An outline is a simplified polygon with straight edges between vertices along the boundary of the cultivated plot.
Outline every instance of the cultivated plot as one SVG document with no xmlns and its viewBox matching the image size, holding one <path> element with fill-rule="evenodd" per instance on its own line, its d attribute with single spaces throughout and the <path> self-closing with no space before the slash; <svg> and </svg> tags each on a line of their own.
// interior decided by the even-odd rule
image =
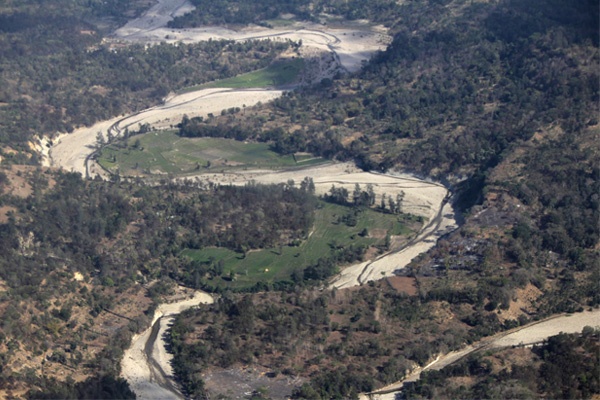
<svg viewBox="0 0 600 400">
<path fill-rule="evenodd" d="M 281 155 L 271 150 L 268 144 L 264 143 L 244 142 L 231 139 L 213 138 L 186 138 L 180 137 L 173 131 L 156 131 L 141 135 L 136 135 L 127 139 L 103 148 L 98 159 L 99 164 L 110 172 L 128 176 L 134 176 L 156 174 L 171 174 L 180 175 L 190 173 L 221 173 L 225 171 L 235 171 L 249 168 L 276 169 L 310 165 L 325 162 L 320 158 L 316 158 L 309 155 Z"/>
</svg>

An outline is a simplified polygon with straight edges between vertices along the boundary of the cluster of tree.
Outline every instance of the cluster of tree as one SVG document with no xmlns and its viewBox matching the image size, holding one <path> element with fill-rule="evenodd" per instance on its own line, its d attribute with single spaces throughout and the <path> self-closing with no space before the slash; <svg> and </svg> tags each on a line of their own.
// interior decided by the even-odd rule
<svg viewBox="0 0 600 400">
<path fill-rule="evenodd" d="M 273 247 L 303 238 L 308 233 L 313 222 L 316 199 L 306 191 L 286 185 L 266 185 L 252 184 L 243 187 L 231 186 L 214 186 L 211 190 L 201 191 L 196 188 L 172 188 L 167 198 L 160 196 L 152 204 L 147 197 L 143 197 L 145 218 L 149 222 L 153 220 L 152 214 L 160 214 L 160 220 L 164 219 L 174 232 L 182 236 L 177 242 L 196 249 L 211 246 L 225 247 L 239 251 L 252 249 Z M 169 200 L 175 193 L 184 194 L 183 198 Z"/>
<path fill-rule="evenodd" d="M 287 244 L 304 238 L 312 225 L 316 201 L 313 182 L 307 179 L 297 188 L 290 185 L 198 188 L 192 184 L 152 187 L 136 182 L 124 183 L 82 180 L 79 174 L 28 169 L 23 172 L 7 171 L 3 174 L 19 177 L 31 187 L 31 195 L 25 198 L 15 196 L 7 189 L 0 196 L 0 204 L 14 209 L 0 226 L 0 282 L 10 295 L 0 295 L 0 302 L 3 306 L 3 321 L 0 327 L 0 355 L 6 368 L 0 372 L 0 380 L 8 379 L 16 354 L 27 349 L 37 355 L 47 353 L 47 362 L 69 369 L 80 368 L 87 372 L 113 376 L 118 373 L 118 362 L 132 335 L 149 322 L 141 309 L 129 316 L 117 315 L 120 322 L 107 333 L 106 329 L 93 327 L 95 318 L 115 311 L 127 296 L 135 296 L 142 288 L 136 281 L 161 277 L 163 281 L 170 276 L 190 285 L 200 287 L 202 279 L 223 274 L 223 264 L 217 260 L 204 266 L 179 255 L 187 246 L 223 246 L 239 251 Z M 86 346 L 100 337 L 104 345 L 94 356 Z M 72 279 L 75 271 L 87 280 L 91 286 L 83 285 Z M 164 285 L 158 283 L 149 294 L 158 298 Z M 31 381 L 31 387 L 44 387 L 43 383 Z M 71 331 L 68 341 L 64 334 Z M 63 387 L 70 393 L 74 388 Z"/>
<path fill-rule="evenodd" d="M 326 201 L 341 205 L 347 206 L 351 205 L 356 208 L 365 207 L 374 207 L 376 204 L 376 197 L 373 186 L 372 184 L 367 184 L 364 191 L 358 183 L 356 183 L 350 199 L 350 192 L 346 188 L 333 185 L 328 193 L 323 196 Z M 379 205 L 377 207 L 378 210 L 394 214 L 398 214 L 402 213 L 402 209 L 405 193 L 401 191 L 396 195 L 395 199 L 391 196 L 384 194 L 381 196 Z"/>
<path fill-rule="evenodd" d="M 36 174 L 35 195 L 25 199 L 5 195 L 1 201 L 19 210 L 1 228 L 0 241 L 3 245 L 0 278 L 26 298 L 44 280 L 59 284 L 58 276 L 51 275 L 63 260 L 69 260 L 81 273 L 92 276 L 97 285 L 122 290 L 131 286 L 135 281 L 139 270 L 149 279 L 167 276 L 191 287 L 218 290 L 210 282 L 214 277 L 232 278 L 225 275 L 223 260 L 198 261 L 179 255 L 183 248 L 225 247 L 245 255 L 249 250 L 293 246 L 301 242 L 312 228 L 318 200 L 314 196 L 315 186 L 311 178 L 305 178 L 298 184 L 230 186 L 198 185 L 190 181 L 181 185 L 171 184 L 153 187 L 137 182 L 120 183 L 96 181 L 83 182 L 79 175 L 70 173 L 53 174 Z M 367 248 L 363 245 L 341 245 L 332 240 L 329 254 L 275 286 L 282 288 L 319 282 L 335 274 L 339 266 L 362 259 Z M 82 295 L 93 317 L 114 307 L 115 299 L 92 290 Z M 345 224 L 355 226 L 359 209 L 349 209 Z M 53 316 L 60 320 L 70 310 L 58 308 Z M 44 293 L 33 294 L 32 299 L 43 303 Z M 254 290 L 268 290 L 270 286 L 258 285 Z M 18 331 L 18 324 L 10 325 Z M 47 180 L 53 180 L 51 189 Z"/>
<path fill-rule="evenodd" d="M 122 24 L 126 19 L 126 14 L 139 14 L 147 4 L 144 0 L 57 0 L 50 3 L 38 0 L 19 1 L 3 4 L 0 9 L 0 31 L 9 32 L 15 32 L 34 29 L 41 25 L 46 28 L 55 26 L 55 22 L 50 20 L 61 19 L 65 21 L 71 20 L 80 24 L 87 20 L 91 20 L 95 18 L 104 18 L 104 23 Z M 55 33 L 52 28 L 51 33 Z"/>
<path fill-rule="evenodd" d="M 599 347 L 598 332 L 588 326 L 581 334 L 561 334 L 549 338 L 542 344 L 531 349 L 505 350 L 488 356 L 477 354 L 465 360 L 437 371 L 429 371 L 422 374 L 420 381 L 405 384 L 402 393 L 398 397 L 402 399 L 446 398 L 543 398 L 570 399 L 591 398 L 600 393 Z M 502 361 L 502 368 L 494 367 L 494 361 Z M 456 385 L 453 380 L 463 378 L 460 385 Z M 515 362 L 517 357 L 526 361 Z"/>
<path fill-rule="evenodd" d="M 339 266 L 353 263 L 353 262 L 362 260 L 367 248 L 366 246 L 356 245 L 353 244 L 345 247 L 339 246 L 335 243 L 331 243 L 332 253 L 330 256 L 321 258 L 314 264 L 307 267 L 303 270 L 303 279 L 306 281 L 323 281 L 339 272 Z"/>
<path fill-rule="evenodd" d="M 41 377 L 42 381 L 37 384 L 41 389 L 30 390 L 27 394 L 27 398 L 36 400 L 69 399 L 91 399 L 136 399 L 135 393 L 131 391 L 127 382 L 121 378 L 115 378 L 109 375 L 89 378 L 82 382 L 65 384 L 52 379 Z"/>
<path fill-rule="evenodd" d="M 194 117 L 190 118 L 186 115 L 184 115 L 180 124 L 177 125 L 178 129 L 177 135 L 184 137 L 212 137 L 227 138 L 242 141 L 254 136 L 255 132 L 250 131 L 239 126 L 230 126 L 226 124 L 216 124 L 216 125 L 205 123 L 203 117 Z"/>
</svg>

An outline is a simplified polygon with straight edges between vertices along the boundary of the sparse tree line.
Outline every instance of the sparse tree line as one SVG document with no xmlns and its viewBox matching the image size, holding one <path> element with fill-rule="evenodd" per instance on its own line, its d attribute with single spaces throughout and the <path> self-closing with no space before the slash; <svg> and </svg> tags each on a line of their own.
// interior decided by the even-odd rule
<svg viewBox="0 0 600 400">
<path fill-rule="evenodd" d="M 336 187 L 334 183 L 328 193 L 323 196 L 324 200 L 337 204 L 347 206 L 352 206 L 356 208 L 367 207 L 375 207 L 377 210 L 394 214 L 398 214 L 402 213 L 405 194 L 403 190 L 397 193 L 395 197 L 386 195 L 385 193 L 381 195 L 379 204 L 376 207 L 376 195 L 372 184 L 367 184 L 365 191 L 361 188 L 360 184 L 356 183 L 351 197 L 348 189 L 342 186 Z"/>
</svg>

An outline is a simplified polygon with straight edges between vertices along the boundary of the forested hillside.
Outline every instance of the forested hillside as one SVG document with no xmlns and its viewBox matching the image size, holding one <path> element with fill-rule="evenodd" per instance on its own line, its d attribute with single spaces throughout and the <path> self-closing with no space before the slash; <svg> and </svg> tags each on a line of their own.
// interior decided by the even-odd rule
<svg viewBox="0 0 600 400">
<path fill-rule="evenodd" d="M 374 0 L 367 2 L 356 0 L 293 0 L 289 1 L 267 0 L 263 1 L 241 0 L 224 0 L 216 3 L 205 0 L 191 0 L 196 7 L 192 12 L 174 19 L 169 25 L 178 28 L 212 25 L 239 25 L 256 24 L 270 26 L 270 20 L 276 20 L 291 13 L 298 20 L 319 20 L 321 16 L 330 15 L 340 16 L 351 20 L 364 19 L 374 22 L 384 23 L 390 25 L 395 23 L 400 11 L 397 1 L 389 0 Z"/>
<path fill-rule="evenodd" d="M 294 382 L 285 389 L 296 398 L 350 398 L 401 378 L 411 369 L 441 354 L 493 334 L 555 313 L 585 310 L 599 305 L 599 200 L 599 7 L 596 1 L 529 0 L 297 1 L 193 1 L 198 10 L 173 21 L 173 26 L 266 24 L 288 12 L 309 20 L 326 19 L 321 13 L 368 19 L 390 26 L 394 42 L 356 74 L 321 80 L 321 84 L 293 91 L 270 104 L 216 118 L 185 120 L 179 127 L 181 136 L 214 136 L 266 142 L 281 155 L 307 152 L 337 160 L 353 160 L 365 170 L 406 170 L 443 181 L 451 187 L 463 224 L 390 280 L 369 283 L 357 289 L 328 291 L 324 281 L 338 266 L 331 258 L 273 281 L 230 290 L 236 278 L 216 257 L 192 259 L 181 251 L 222 248 L 243 259 L 257 249 L 283 254 L 282 246 L 293 247 L 310 235 L 316 213 L 327 206 L 313 197 L 308 185 L 227 187 L 170 182 L 167 177 L 152 187 L 136 180 L 84 181 L 78 174 L 42 169 L 28 143 L 36 135 L 56 133 L 152 105 L 173 90 L 269 65 L 290 43 L 210 41 L 204 44 L 143 46 L 101 42 L 107 30 L 150 5 L 151 1 L 68 1 L 14 0 L 0 7 L 0 395 L 37 398 L 132 397 L 127 385 L 114 377 L 131 335 L 147 327 L 154 308 L 177 283 L 222 293 L 214 306 L 186 312 L 176 320 L 170 337 L 178 379 L 191 397 L 212 393 L 203 382 L 205 371 L 252 365 Z M 598 394 L 598 383 L 584 371 L 571 378 L 557 371 L 556 359 L 597 368 L 597 333 L 585 331 L 582 338 L 561 336 L 536 349 L 529 369 L 500 370 L 492 354 L 431 376 L 405 393 L 407 397 L 465 396 L 470 397 L 567 396 L 582 397 Z M 332 254 L 342 260 L 362 258 L 364 249 L 327 242 Z M 341 226 L 364 211 L 345 203 L 336 221 Z M 442 388 L 440 382 L 461 380 L 466 370 L 473 385 Z M 533 382 L 514 382 L 520 371 Z"/>
</svg>

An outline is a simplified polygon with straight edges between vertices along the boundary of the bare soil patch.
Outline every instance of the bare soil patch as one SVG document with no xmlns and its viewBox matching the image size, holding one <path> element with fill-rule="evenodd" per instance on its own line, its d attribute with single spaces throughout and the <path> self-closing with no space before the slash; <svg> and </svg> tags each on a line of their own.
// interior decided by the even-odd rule
<svg viewBox="0 0 600 400">
<path fill-rule="evenodd" d="M 26 178 L 27 172 L 31 170 L 32 167 L 24 166 L 19 166 L 13 165 L 8 169 L 2 171 L 7 175 L 8 182 L 3 189 L 4 193 L 9 193 L 14 196 L 21 198 L 25 198 L 32 194 L 32 190 L 31 186 Z"/>
<path fill-rule="evenodd" d="M 281 399 L 290 398 L 293 386 L 301 385 L 304 379 L 297 377 L 292 377 L 281 374 L 260 366 L 254 366 L 250 367 L 236 367 L 227 369 L 217 368 L 213 368 L 208 372 L 202 375 L 207 390 L 216 398 L 220 396 L 231 399 L 243 399 L 248 397 L 251 393 L 256 391 L 265 394 L 268 398 Z"/>
<path fill-rule="evenodd" d="M 504 310 L 498 314 L 498 318 L 503 322 L 510 319 L 517 320 L 519 316 L 535 311 L 535 301 L 543 294 L 542 291 L 530 283 L 524 288 L 517 289 L 513 299 L 510 303 L 508 310 Z"/>
<path fill-rule="evenodd" d="M 387 281 L 390 286 L 398 292 L 405 293 L 411 296 L 413 295 L 417 295 L 418 291 L 416 285 L 416 279 L 409 277 L 393 276 L 387 278 Z"/>
<path fill-rule="evenodd" d="M 9 218 L 9 213 L 12 212 L 14 213 L 18 210 L 14 207 L 12 206 L 4 206 L 0 207 L 0 223 L 4 223 L 8 222 Z"/>
</svg>

